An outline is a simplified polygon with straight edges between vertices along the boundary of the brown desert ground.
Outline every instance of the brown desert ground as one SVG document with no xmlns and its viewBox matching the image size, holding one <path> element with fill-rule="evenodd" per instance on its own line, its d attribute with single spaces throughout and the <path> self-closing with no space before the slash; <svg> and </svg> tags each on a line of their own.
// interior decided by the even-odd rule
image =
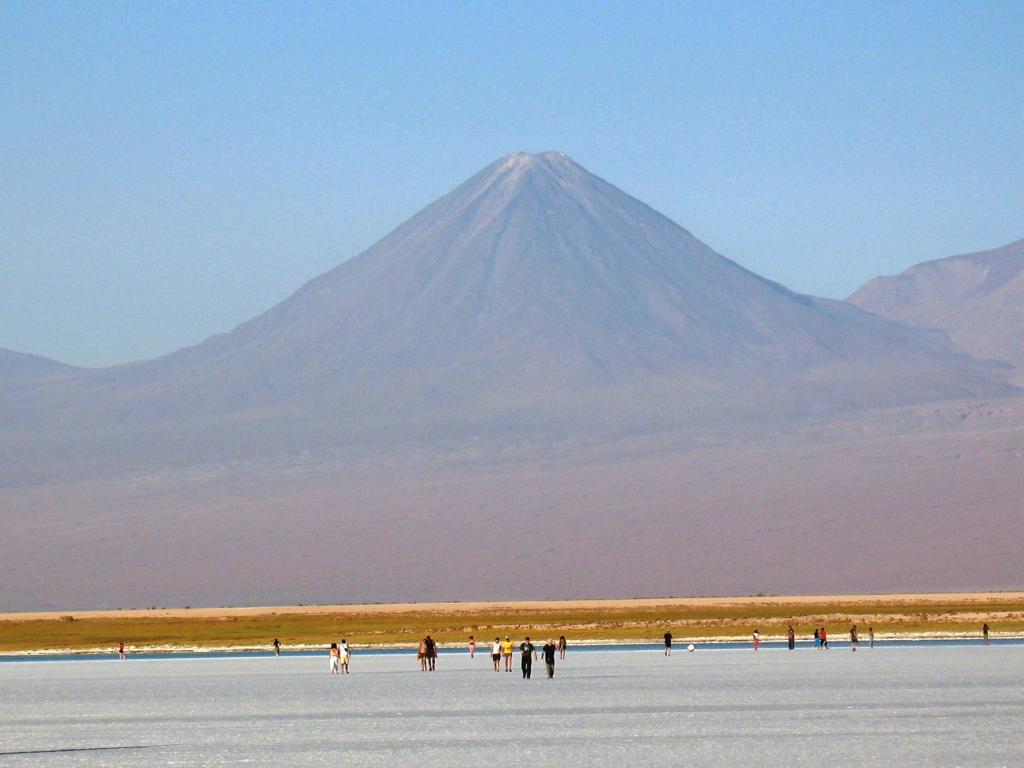
<svg viewBox="0 0 1024 768">
<path fill-rule="evenodd" d="M 1020 543 L 1024 538 L 1024 400 L 907 407 L 821 423 L 787 435 L 691 444 L 651 435 L 583 451 L 551 449 L 544 463 L 486 451 L 441 462 L 369 457 L 334 463 L 313 461 L 287 466 L 216 465 L 123 478 L 0 489 L 5 528 L 0 540 L 0 610 L 71 610 L 160 606 L 508 600 L 675 595 L 1012 591 L 1021 588 Z"/>
</svg>

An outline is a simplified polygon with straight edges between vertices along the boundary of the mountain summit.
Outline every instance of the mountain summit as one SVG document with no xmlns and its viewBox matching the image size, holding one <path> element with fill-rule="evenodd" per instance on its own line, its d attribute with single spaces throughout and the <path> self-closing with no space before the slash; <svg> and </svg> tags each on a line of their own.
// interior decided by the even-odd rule
<svg viewBox="0 0 1024 768">
<path fill-rule="evenodd" d="M 285 433 L 304 448 L 339 442 L 364 444 L 525 435 L 547 439 L 636 433 L 708 423 L 731 424 L 870 407 L 1007 392 L 989 368 L 955 352 L 942 332 L 909 329 L 846 304 L 797 294 L 722 257 L 677 224 L 557 152 L 504 156 L 411 218 L 363 253 L 309 282 L 284 302 L 232 331 L 161 359 L 83 374 L 42 389 L 38 397 L 8 410 L 13 420 L 91 434 L 159 425 L 159 443 L 185 424 L 202 430 L 201 451 L 277 451 Z M 242 423 L 256 434 L 240 441 L 234 436 Z"/>
<path fill-rule="evenodd" d="M 387 393 L 425 407 L 483 407 L 490 413 L 502 403 L 573 399 L 586 390 L 659 382 L 682 388 L 735 389 L 763 377 L 782 385 L 784 399 L 797 388 L 806 407 L 807 388 L 829 390 L 811 398 L 811 407 L 830 408 L 968 395 L 989 385 L 987 372 L 953 353 L 942 333 L 911 331 L 838 302 L 802 296 L 750 272 L 718 254 L 677 224 L 556 152 L 518 153 L 499 159 L 397 228 L 367 251 L 312 281 L 268 313 L 161 364 L 188 371 L 189 380 L 218 379 L 235 366 L 244 386 L 229 397 L 275 405 L 296 395 L 316 400 L 332 392 L 361 407 Z M 393 414 L 401 403 L 388 401 L 383 412 Z M 842 403 L 828 402 L 840 390 Z"/>
</svg>

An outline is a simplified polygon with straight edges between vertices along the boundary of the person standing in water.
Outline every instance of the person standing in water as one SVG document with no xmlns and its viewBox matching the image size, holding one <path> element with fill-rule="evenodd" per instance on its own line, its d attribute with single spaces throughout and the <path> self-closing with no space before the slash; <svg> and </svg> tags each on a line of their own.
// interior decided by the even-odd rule
<svg viewBox="0 0 1024 768">
<path fill-rule="evenodd" d="M 126 656 L 124 643 L 123 641 L 119 643 L 118 653 L 120 661 L 126 660 Z"/>
<path fill-rule="evenodd" d="M 795 650 L 795 632 L 793 626 L 789 625 L 787 633 L 788 645 L 788 650 Z"/>
<path fill-rule="evenodd" d="M 664 644 L 665 648 L 664 655 L 667 656 L 671 656 L 672 646 L 672 635 L 670 631 L 666 631 L 664 635 Z"/>
<path fill-rule="evenodd" d="M 280 652 L 281 644 L 279 639 L 275 638 L 273 642 L 274 651 L 276 656 L 280 656 Z"/>
<path fill-rule="evenodd" d="M 813 639 L 814 647 L 816 650 L 820 650 L 820 639 L 819 628 L 814 628 Z"/>
<path fill-rule="evenodd" d="M 819 633 L 821 645 L 823 649 L 828 650 L 829 648 L 828 644 L 826 631 L 824 627 L 821 627 Z"/>
<path fill-rule="evenodd" d="M 349 663 L 351 652 L 347 644 L 347 642 L 344 638 L 339 645 L 339 661 L 342 674 L 349 674 Z"/>
<path fill-rule="evenodd" d="M 500 637 L 496 637 L 491 649 L 491 658 L 493 663 L 494 671 L 500 671 L 501 648 L 502 648 Z"/>
<path fill-rule="evenodd" d="M 853 625 L 850 630 L 850 639 L 851 649 L 854 653 L 857 649 L 859 640 L 858 633 L 856 625 Z"/>
<path fill-rule="evenodd" d="M 476 645 L 475 640 L 473 634 L 469 638 L 468 649 L 471 659 L 475 656 Z"/>
<path fill-rule="evenodd" d="M 504 657 L 505 667 L 506 672 L 512 672 L 512 658 L 514 650 L 514 646 L 509 636 L 506 636 L 501 647 L 502 656 Z"/>
<path fill-rule="evenodd" d="M 561 660 L 565 659 L 567 647 L 567 642 L 566 637 L 563 635 L 559 637 L 558 646 L 559 656 Z M 552 673 L 550 676 L 553 676 L 553 670 Z"/>
<path fill-rule="evenodd" d="M 562 655 L 564 651 L 563 643 L 566 639 L 562 636 L 557 647 L 551 639 L 542 648 L 547 675 L 547 679 L 552 679 L 554 675 L 555 665 L 555 653 L 558 649 Z M 560 656 L 564 659 L 564 655 Z"/>
<path fill-rule="evenodd" d="M 869 636 L 869 647 L 873 649 L 875 642 L 875 636 L 873 626 L 869 626 L 868 632 Z"/>
<path fill-rule="evenodd" d="M 521 655 L 521 669 L 523 679 L 530 679 L 532 674 L 532 663 L 536 653 L 535 648 L 527 635 L 519 647 Z"/>
<path fill-rule="evenodd" d="M 331 674 L 339 674 L 340 653 L 336 643 L 332 643 L 329 650 L 329 669 Z"/>
<path fill-rule="evenodd" d="M 760 637 L 758 629 L 755 628 L 752 635 L 753 643 L 753 650 L 758 652 L 759 647 Z"/>
<path fill-rule="evenodd" d="M 982 628 L 983 641 L 983 645 L 989 645 L 989 625 L 985 622 Z"/>
</svg>

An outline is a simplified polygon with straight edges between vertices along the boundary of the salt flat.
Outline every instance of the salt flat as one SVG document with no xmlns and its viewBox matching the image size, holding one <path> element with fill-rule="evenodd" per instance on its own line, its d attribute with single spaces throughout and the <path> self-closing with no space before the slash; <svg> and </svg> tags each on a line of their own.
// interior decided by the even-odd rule
<svg viewBox="0 0 1024 768">
<path fill-rule="evenodd" d="M 0 766 L 268 765 L 453 766 L 503 764 L 616 766 L 627 765 L 818 765 L 841 761 L 845 765 L 1007 766 L 1024 764 L 1024 646 L 928 647 L 848 650 L 701 650 L 665 658 L 659 651 L 571 652 L 550 681 L 544 678 L 542 663 L 535 663 L 533 680 L 523 681 L 518 671 L 493 673 L 487 656 L 441 655 L 436 673 L 421 673 L 412 655 L 355 656 L 350 676 L 330 676 L 326 657 L 147 659 L 0 663 Z"/>
</svg>

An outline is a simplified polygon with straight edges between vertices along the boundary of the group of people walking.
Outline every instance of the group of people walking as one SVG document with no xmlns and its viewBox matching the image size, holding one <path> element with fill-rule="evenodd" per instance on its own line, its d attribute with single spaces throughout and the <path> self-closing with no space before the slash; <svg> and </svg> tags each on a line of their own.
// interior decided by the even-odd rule
<svg viewBox="0 0 1024 768">
<path fill-rule="evenodd" d="M 813 642 L 815 650 L 829 650 L 828 635 L 825 627 L 815 627 L 813 634 Z M 850 627 L 850 645 L 852 651 L 856 651 L 859 645 L 859 634 L 856 624 Z M 793 626 L 789 625 L 787 631 L 787 646 L 789 650 L 794 650 L 796 646 L 796 633 Z M 760 644 L 760 635 L 757 628 L 752 633 L 753 650 L 757 651 Z M 870 647 L 874 649 L 875 641 L 875 635 L 873 627 L 868 627 L 868 638 Z"/>
<path fill-rule="evenodd" d="M 816 627 L 813 632 L 813 645 L 816 650 L 829 650 L 827 631 L 825 627 Z M 793 626 L 789 625 L 786 633 L 788 650 L 796 649 L 796 633 Z M 850 642 L 851 650 L 856 651 L 859 645 L 859 635 L 857 625 L 852 625 L 850 631 Z M 760 644 L 760 634 L 756 628 L 752 635 L 753 650 L 757 651 Z M 875 635 L 873 627 L 868 627 L 869 644 L 872 649 L 875 643 Z"/>
<path fill-rule="evenodd" d="M 500 636 L 496 637 L 491 647 L 491 658 L 494 671 L 502 671 L 511 672 L 513 656 L 517 649 L 510 636 L 506 635 L 503 641 Z M 554 640 L 550 640 L 540 649 L 543 655 L 548 679 L 553 678 L 556 656 L 564 660 L 567 647 L 567 640 L 563 634 L 556 644 Z M 517 646 L 520 654 L 520 668 L 523 679 L 531 679 L 533 661 L 538 658 L 538 652 L 528 636 Z M 475 642 L 471 636 L 470 641 L 470 656 L 475 654 Z"/>
<path fill-rule="evenodd" d="M 512 672 L 514 656 L 517 650 L 520 655 L 520 669 L 523 679 L 531 679 L 533 662 L 543 656 L 548 679 L 553 678 L 556 658 L 564 660 L 568 644 L 565 635 L 560 636 L 557 642 L 550 640 L 538 650 L 527 636 L 517 647 L 507 634 L 504 639 L 496 636 L 491 647 L 491 657 L 494 671 Z M 330 670 L 332 674 L 348 674 L 351 651 L 346 641 L 339 643 L 332 643 L 329 650 Z M 422 671 L 435 671 L 438 652 L 437 643 L 429 635 L 419 642 L 417 656 Z M 828 650 L 830 646 L 826 627 L 815 627 L 812 635 L 814 648 L 818 650 Z M 850 627 L 850 645 L 852 652 L 858 649 L 860 637 L 857 625 Z M 796 632 L 790 624 L 786 633 L 788 650 L 794 650 L 796 646 Z M 664 635 L 665 656 L 671 656 L 673 637 L 669 630 Z M 758 651 L 761 640 L 759 630 L 755 628 L 752 634 L 753 650 Z M 474 636 L 469 636 L 468 648 L 470 658 L 474 658 L 477 646 Z M 874 648 L 876 635 L 872 626 L 867 629 L 869 647 Z M 989 627 L 987 623 L 982 627 L 982 642 L 987 645 L 989 641 Z M 275 654 L 280 655 L 281 642 L 275 638 L 273 645 Z M 122 642 L 118 649 L 120 658 L 125 658 L 124 645 Z M 691 644 L 687 650 L 694 650 Z"/>
</svg>

